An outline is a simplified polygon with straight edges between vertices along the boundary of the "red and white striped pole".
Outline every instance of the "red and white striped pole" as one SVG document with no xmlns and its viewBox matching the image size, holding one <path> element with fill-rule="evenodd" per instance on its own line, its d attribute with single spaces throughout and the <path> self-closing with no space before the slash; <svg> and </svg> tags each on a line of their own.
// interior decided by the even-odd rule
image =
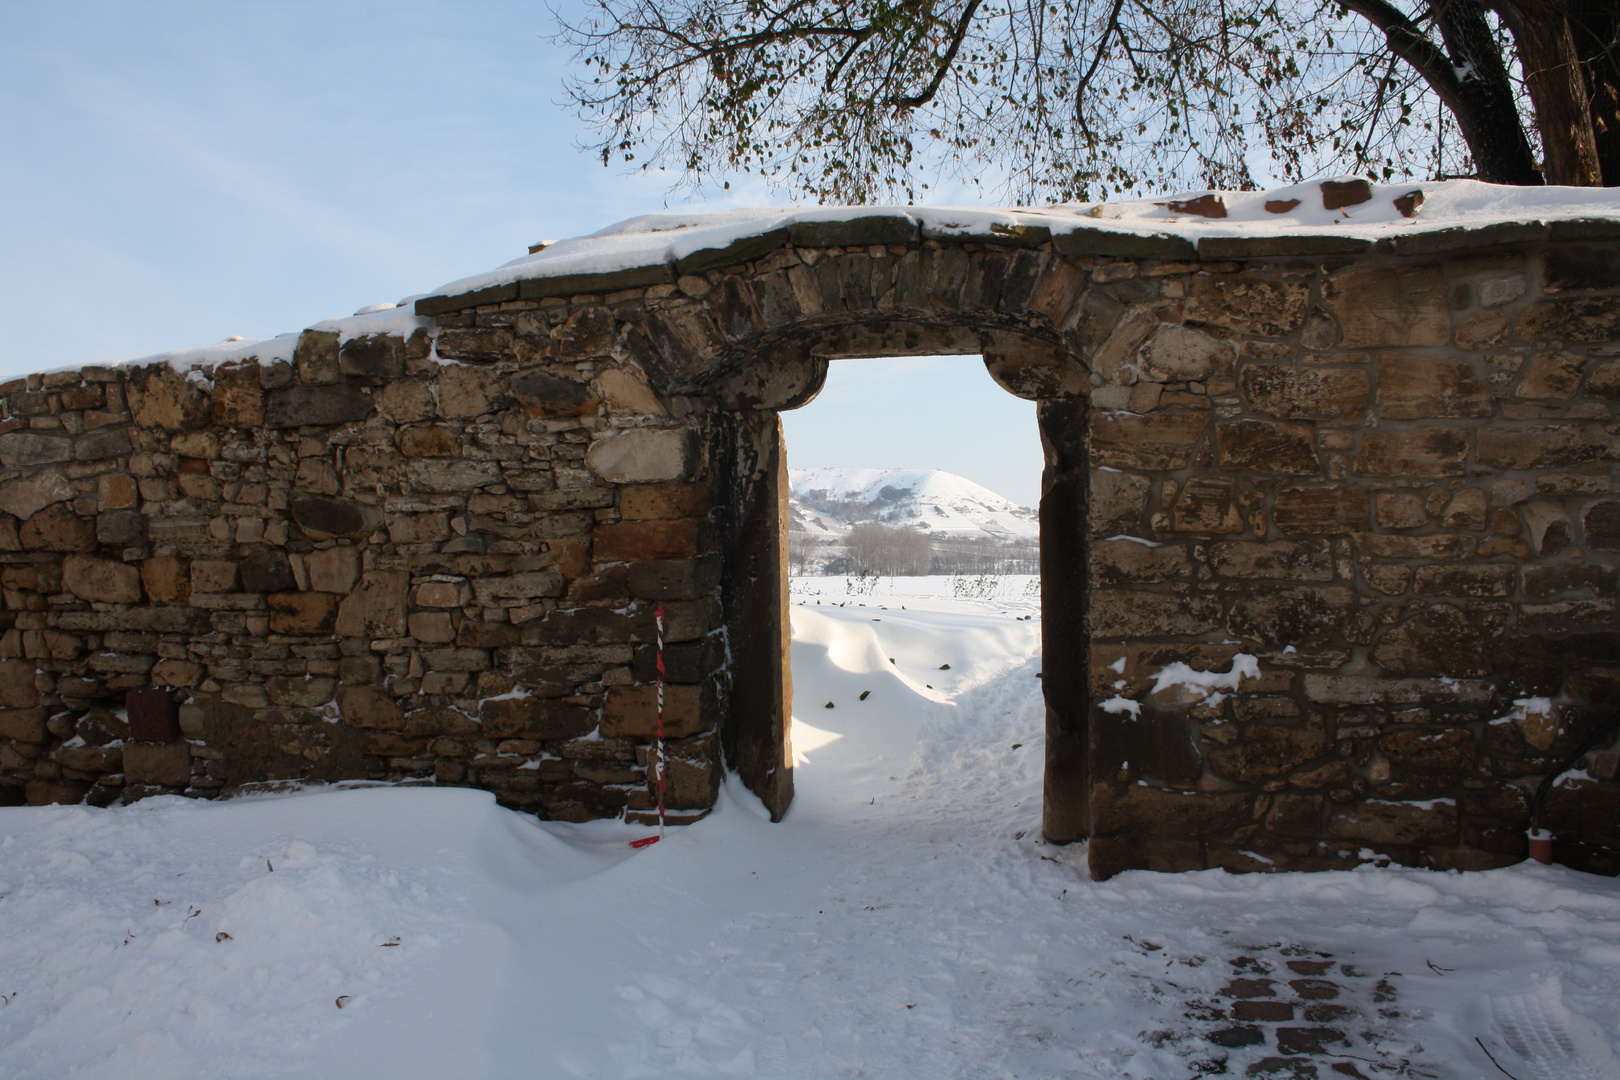
<svg viewBox="0 0 1620 1080">
<path fill-rule="evenodd" d="M 664 609 L 660 604 L 655 611 L 656 639 L 655 661 L 657 674 L 656 685 L 657 719 L 656 734 L 656 758 L 657 804 L 659 831 L 657 836 L 644 838 L 631 842 L 632 847 L 640 848 L 648 846 L 664 838 L 665 830 L 664 699 L 665 666 L 664 661 Z"/>
</svg>

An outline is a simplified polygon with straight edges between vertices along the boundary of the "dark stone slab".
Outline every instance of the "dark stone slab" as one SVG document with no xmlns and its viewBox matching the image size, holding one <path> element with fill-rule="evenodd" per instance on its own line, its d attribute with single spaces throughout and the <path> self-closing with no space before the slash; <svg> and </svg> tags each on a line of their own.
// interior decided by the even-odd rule
<svg viewBox="0 0 1620 1080">
<path fill-rule="evenodd" d="M 919 236 L 919 225 L 908 216 L 897 214 L 872 214 L 840 220 L 793 223 L 789 230 L 792 244 L 802 247 L 843 247 L 915 243 Z"/>
<path fill-rule="evenodd" d="M 1026 248 L 1038 247 L 1051 241 L 1052 233 L 1049 227 L 1042 225 L 1004 225 L 1000 223 L 992 223 L 988 230 L 957 230 L 924 223 L 920 231 L 923 238 L 958 243 L 981 243 Z"/>
<path fill-rule="evenodd" d="M 1198 258 L 1198 249 L 1194 242 L 1182 237 L 1165 234 L 1141 235 L 1120 231 L 1080 227 L 1070 232 L 1053 235 L 1052 241 L 1058 252 L 1073 256 L 1102 256 L 1132 258 L 1154 258 L 1172 260 L 1189 260 Z"/>
<path fill-rule="evenodd" d="M 1286 235 L 1267 237 L 1204 237 L 1197 242 L 1197 251 L 1200 259 L 1213 260 L 1265 257 L 1352 255 L 1367 252 L 1374 242 L 1364 238 L 1324 235 Z"/>
<path fill-rule="evenodd" d="M 313 539 L 345 538 L 363 538 L 382 526 L 383 514 L 376 508 L 338 497 L 305 495 L 294 497 L 291 501 L 292 516 L 296 524 Z"/>
<path fill-rule="evenodd" d="M 1395 237 L 1394 247 L 1397 254 L 1405 256 L 1428 255 L 1463 250 L 1542 241 L 1548 238 L 1550 229 L 1544 222 L 1535 221 L 1524 223 L 1502 223 L 1479 227 L 1456 227 L 1402 235 Z"/>
<path fill-rule="evenodd" d="M 331 426 L 365 419 L 371 414 L 373 405 L 370 397 L 357 388 L 342 385 L 301 387 L 277 391 L 267 395 L 265 410 L 265 425 L 270 428 L 287 428 L 308 425 Z"/>
<path fill-rule="evenodd" d="M 449 296 L 429 296 L 416 301 L 414 308 L 415 314 L 426 317 L 462 310 L 486 304 L 518 299 L 518 284 L 514 282 Z"/>
<path fill-rule="evenodd" d="M 1620 220 L 1606 219 L 1572 219 L 1552 222 L 1550 226 L 1552 241 L 1581 241 L 1620 240 Z"/>
<path fill-rule="evenodd" d="M 708 269 L 730 266 L 750 261 L 761 257 L 788 244 L 790 229 L 783 227 L 755 236 L 740 238 L 723 247 L 698 250 L 677 260 L 675 266 L 677 272 L 681 274 L 696 274 Z"/>
<path fill-rule="evenodd" d="M 674 278 L 673 268 L 664 262 L 653 265 L 603 273 L 563 275 L 525 279 L 518 284 L 518 298 L 527 299 L 568 296 L 588 293 L 599 294 L 672 282 Z"/>
</svg>

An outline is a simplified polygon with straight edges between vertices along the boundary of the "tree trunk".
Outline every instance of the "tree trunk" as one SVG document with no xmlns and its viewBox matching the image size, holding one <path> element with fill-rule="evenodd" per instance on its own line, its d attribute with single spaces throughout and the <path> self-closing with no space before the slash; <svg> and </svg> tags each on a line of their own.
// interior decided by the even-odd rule
<svg viewBox="0 0 1620 1080">
<path fill-rule="evenodd" d="M 1620 186 L 1620 6 L 1612 0 L 1570 0 L 1568 19 L 1576 52 L 1585 72 L 1592 127 L 1602 181 L 1607 186 Z"/>
<path fill-rule="evenodd" d="M 1561 8 L 1543 0 L 1495 0 L 1494 6 L 1512 30 L 1542 140 L 1546 183 L 1575 186 L 1600 186 L 1602 181 L 1584 73 L 1575 49 L 1571 27 Z"/>
<path fill-rule="evenodd" d="M 1526 186 L 1543 184 L 1544 178 L 1535 165 L 1498 45 L 1477 0 L 1452 0 L 1439 11 L 1438 25 L 1451 62 L 1458 75 L 1454 100 L 1447 101 L 1469 147 L 1479 179 L 1491 183 Z"/>
</svg>

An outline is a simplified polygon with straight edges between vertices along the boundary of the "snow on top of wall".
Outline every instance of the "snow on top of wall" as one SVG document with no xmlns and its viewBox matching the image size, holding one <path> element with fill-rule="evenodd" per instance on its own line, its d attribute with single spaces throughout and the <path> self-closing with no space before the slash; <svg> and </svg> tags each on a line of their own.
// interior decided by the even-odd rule
<svg viewBox="0 0 1620 1080">
<path fill-rule="evenodd" d="M 908 218 L 930 236 L 985 236 L 1032 227 L 1049 229 L 1054 236 L 1084 229 L 1138 236 L 1168 236 L 1191 240 L 1234 237 L 1318 236 L 1373 240 L 1451 228 L 1475 228 L 1515 222 L 1548 222 L 1600 218 L 1620 221 L 1620 188 L 1508 187 L 1463 180 L 1367 186 L 1370 199 L 1328 210 L 1323 185 L 1363 183 L 1347 179 L 1252 192 L 1204 191 L 1134 201 L 1021 208 L 977 208 L 890 206 L 740 209 L 716 212 L 655 213 L 633 217 L 589 235 L 535 246 L 536 250 L 490 271 L 450 282 L 429 293 L 363 308 L 353 316 L 322 320 L 307 328 L 339 332 L 341 340 L 382 332 L 408 336 L 421 327 L 436 335 L 434 320 L 413 314 L 413 302 L 424 297 L 452 296 L 523 280 L 623 271 L 669 263 L 798 224 L 833 223 L 874 216 Z M 260 364 L 292 359 L 297 331 L 266 339 L 231 339 L 212 345 L 151 355 L 121 362 L 133 366 L 166 363 L 183 372 L 257 357 Z M 1396 201 L 1415 192 L 1423 196 L 1408 218 Z M 1225 216 L 1206 216 L 1217 204 Z"/>
<path fill-rule="evenodd" d="M 183 373 L 256 358 L 261 365 L 291 360 L 301 331 L 294 331 L 263 339 L 230 338 L 212 345 L 160 353 L 118 362 L 119 366 L 141 367 L 165 363 Z M 419 328 L 436 335 L 437 327 L 434 319 L 415 315 L 412 306 L 417 297 L 413 296 L 399 302 L 372 305 L 361 309 L 352 316 L 326 319 L 312 324 L 305 329 L 338 333 L 340 345 L 354 338 L 371 335 L 390 334 L 408 338 Z M 54 370 L 79 370 L 80 364 Z"/>
<path fill-rule="evenodd" d="M 589 235 L 554 242 L 492 270 L 447 283 L 427 295 L 452 296 L 528 279 L 614 272 L 667 263 L 796 224 L 841 221 L 872 216 L 905 216 L 935 235 L 978 235 L 1030 226 L 1046 227 L 1055 235 L 1084 227 L 1135 235 L 1167 235 L 1185 238 L 1315 235 L 1378 239 L 1404 232 L 1518 222 L 1620 217 L 1620 190 L 1609 188 L 1512 187 L 1459 180 L 1370 186 L 1371 198 L 1358 204 L 1327 210 L 1322 182 L 1262 191 L 1245 192 L 1209 190 L 1135 201 L 1022 208 L 979 208 L 892 206 L 739 209 L 712 213 L 661 213 L 636 216 Z M 1225 216 L 1213 217 L 1188 209 L 1207 197 L 1220 203 Z M 1423 197 L 1410 218 L 1397 206 L 1396 199 L 1420 191 Z M 1293 200 L 1298 204 L 1283 210 L 1267 209 Z"/>
</svg>

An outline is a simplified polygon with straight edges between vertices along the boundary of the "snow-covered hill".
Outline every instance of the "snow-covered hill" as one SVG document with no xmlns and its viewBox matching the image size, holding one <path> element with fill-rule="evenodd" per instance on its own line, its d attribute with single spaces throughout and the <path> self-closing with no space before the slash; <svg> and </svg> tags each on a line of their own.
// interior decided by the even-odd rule
<svg viewBox="0 0 1620 1080">
<path fill-rule="evenodd" d="M 1037 541 L 1038 525 L 1036 513 L 964 477 L 938 470 L 829 467 L 812 469 L 790 469 L 790 512 L 793 526 L 815 540 L 830 541 L 845 537 L 852 525 L 866 522 L 917 529 L 936 537 Z"/>
</svg>

